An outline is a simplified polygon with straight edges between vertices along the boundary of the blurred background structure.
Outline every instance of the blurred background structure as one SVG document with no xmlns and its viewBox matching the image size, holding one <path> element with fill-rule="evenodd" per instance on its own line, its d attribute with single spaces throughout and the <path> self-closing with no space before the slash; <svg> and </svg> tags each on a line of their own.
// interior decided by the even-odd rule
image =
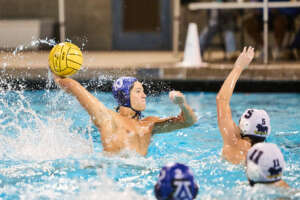
<svg viewBox="0 0 300 200">
<path fill-rule="evenodd" d="M 49 1 L 31 0 L 25 1 L 11 0 L 0 0 L 0 16 L 1 20 L 8 20 L 12 27 L 10 31 L 16 30 L 17 27 L 19 36 L 22 36 L 21 32 L 31 29 L 34 36 L 38 34 L 33 31 L 39 28 L 42 32 L 37 36 L 59 39 L 59 25 L 64 26 L 66 37 L 76 43 L 86 42 L 86 50 L 167 50 L 171 49 L 171 25 L 171 0 L 166 0 L 162 1 L 158 0 L 151 1 L 145 0 L 109 0 L 87 1 L 77 0 Z M 59 6 L 61 6 L 60 2 L 64 2 L 65 20 L 65 24 L 59 24 Z M 23 26 L 15 22 L 22 20 Z M 33 20 L 37 20 L 38 23 L 33 24 Z M 3 38 L 4 41 L 11 38 Z"/>
<path fill-rule="evenodd" d="M 49 1 L 31 0 L 22 1 L 14 0 L 0 0 L 0 12 L 1 36 L 2 40 L 0 44 L 0 49 L 10 48 L 15 46 L 27 38 L 32 35 L 30 39 L 39 38 L 55 38 L 58 42 L 63 36 L 75 43 L 85 43 L 85 50 L 102 50 L 106 51 L 115 50 L 169 50 L 176 49 L 183 50 L 188 24 L 192 22 L 198 23 L 199 33 L 208 25 L 210 16 L 207 13 L 213 9 L 195 9 L 195 7 L 189 7 L 189 3 L 206 2 L 199 0 L 101 0 L 96 1 L 66 0 Z M 238 50 L 245 45 L 255 45 L 257 46 L 246 30 L 245 21 L 254 11 L 260 9 L 232 9 L 226 11 L 226 15 L 230 15 L 235 18 L 233 30 L 236 41 L 236 45 Z M 299 28 L 300 20 L 297 14 L 287 19 L 289 24 L 285 36 L 288 38 L 285 45 L 290 45 L 294 36 Z M 222 37 L 226 37 L 221 33 L 216 36 L 208 47 L 210 49 L 220 47 L 219 50 L 225 47 Z M 274 27 L 271 27 L 269 35 L 270 47 L 274 46 L 274 38 L 271 33 Z M 60 35 L 59 29 L 63 30 L 65 36 Z M 233 0 L 228 2 L 240 3 Z M 272 14 L 273 10 L 268 12 Z M 284 9 L 276 9 L 280 11 Z"/>
<path fill-rule="evenodd" d="M 84 66 L 89 72 L 76 74 L 83 79 L 89 79 L 86 73 L 95 76 L 95 70 L 102 74 L 104 70 L 111 70 L 109 74 L 126 74 L 129 70 L 133 75 L 143 78 L 165 80 L 214 81 L 220 81 L 214 91 L 224 79 L 243 46 L 254 46 L 256 50 L 256 57 L 251 67 L 243 73 L 241 80 L 271 81 L 300 81 L 300 68 L 297 63 L 300 58 L 300 22 L 299 11 L 300 2 L 287 0 L 280 2 L 270 2 L 258 0 L 213 0 L 209 1 L 193 0 L 95 0 L 91 1 L 75 0 L 54 0 L 50 1 L 32 0 L 0 0 L 0 49 L 4 58 L 4 52 L 24 52 L 23 57 L 15 57 L 13 62 L 4 59 L 0 60 L 0 65 L 14 70 L 24 68 L 18 77 L 30 73 L 27 78 L 45 77 L 47 66 L 47 55 L 52 43 L 67 40 L 77 44 L 84 52 Z M 192 22 L 197 24 L 203 61 L 210 63 L 205 67 L 193 66 L 189 68 L 176 66 L 182 59 L 187 36 L 188 25 Z M 287 8 L 271 8 L 263 10 L 261 5 L 281 5 L 286 4 Z M 267 25 L 267 38 L 262 35 Z M 33 72 L 33 68 L 44 70 L 41 76 L 41 71 Z M 123 72 L 116 72 L 116 67 Z M 29 73 L 27 67 L 32 68 Z M 47 42 L 39 42 L 43 39 Z M 28 50 L 35 52 L 30 54 Z M 34 44 L 38 40 L 38 45 Z M 130 71 L 134 68 L 134 72 Z"/>
</svg>

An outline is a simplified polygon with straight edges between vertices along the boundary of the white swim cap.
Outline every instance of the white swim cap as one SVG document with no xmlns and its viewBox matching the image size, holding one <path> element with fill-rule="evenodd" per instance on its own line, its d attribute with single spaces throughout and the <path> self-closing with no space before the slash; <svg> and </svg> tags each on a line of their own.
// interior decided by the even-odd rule
<svg viewBox="0 0 300 200">
<path fill-rule="evenodd" d="M 255 183 L 268 183 L 277 181 L 281 179 L 285 164 L 283 156 L 280 150 L 276 144 L 270 143 L 257 143 L 249 150 L 247 154 L 246 169 L 246 173 L 249 180 Z"/>
<path fill-rule="evenodd" d="M 239 126 L 241 130 L 241 135 L 244 136 L 253 136 L 258 137 L 265 138 L 269 135 L 271 131 L 270 120 L 268 114 L 263 110 L 251 109 L 247 109 L 243 114 L 240 120 L 239 125 Z"/>
</svg>

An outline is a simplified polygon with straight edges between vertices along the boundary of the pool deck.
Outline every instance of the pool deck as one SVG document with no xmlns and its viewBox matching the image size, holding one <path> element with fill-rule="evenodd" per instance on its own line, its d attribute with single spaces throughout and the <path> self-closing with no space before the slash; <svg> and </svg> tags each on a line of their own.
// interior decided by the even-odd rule
<svg viewBox="0 0 300 200">
<path fill-rule="evenodd" d="M 140 79 L 167 81 L 195 81 L 199 82 L 223 81 L 229 73 L 233 66 L 233 62 L 224 61 L 207 63 L 202 67 L 194 66 L 184 67 L 177 64 L 182 60 L 183 52 L 175 56 L 172 52 L 162 51 L 142 51 L 137 52 L 133 51 L 111 52 L 107 51 L 103 52 L 94 52 L 90 51 L 83 54 L 84 60 L 82 70 L 72 77 L 80 81 L 85 81 L 98 78 L 99 77 L 113 79 L 119 76 L 129 75 L 134 76 Z M 1 80 L 7 79 L 39 81 L 46 81 L 48 78 L 48 57 L 49 51 L 36 51 L 32 52 L 22 52 L 15 55 L 10 52 L 0 52 L 0 64 L 1 70 L 0 72 Z M 255 82 L 300 82 L 300 61 L 285 61 L 272 62 L 267 65 L 255 61 L 242 73 L 240 80 Z"/>
</svg>

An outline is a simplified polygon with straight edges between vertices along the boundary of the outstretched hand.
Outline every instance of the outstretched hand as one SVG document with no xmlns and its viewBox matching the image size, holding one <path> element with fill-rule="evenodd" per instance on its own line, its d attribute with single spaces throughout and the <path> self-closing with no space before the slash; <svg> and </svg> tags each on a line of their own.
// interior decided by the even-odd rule
<svg viewBox="0 0 300 200">
<path fill-rule="evenodd" d="M 246 67 L 249 65 L 254 57 L 254 48 L 250 46 L 251 47 L 244 47 L 243 52 L 240 54 L 235 63 L 235 66 Z"/>
<path fill-rule="evenodd" d="M 183 94 L 181 92 L 177 91 L 172 91 L 169 93 L 169 97 L 171 101 L 175 104 L 180 105 L 184 103 L 185 102 L 185 98 Z"/>
<path fill-rule="evenodd" d="M 52 72 L 52 75 L 54 80 L 58 85 L 59 81 L 63 78 L 59 76 Z"/>
</svg>

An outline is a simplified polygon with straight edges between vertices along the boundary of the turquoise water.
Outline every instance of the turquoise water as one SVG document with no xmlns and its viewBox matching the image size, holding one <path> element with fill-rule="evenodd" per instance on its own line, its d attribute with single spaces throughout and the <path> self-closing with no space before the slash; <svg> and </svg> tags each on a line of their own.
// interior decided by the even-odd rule
<svg viewBox="0 0 300 200">
<path fill-rule="evenodd" d="M 244 109 L 251 108 L 265 109 L 270 114 L 272 130 L 268 142 L 277 143 L 284 154 L 287 166 L 283 178 L 289 185 L 297 189 L 283 190 L 263 186 L 249 187 L 244 172 L 244 167 L 232 165 L 220 158 L 222 141 L 217 125 L 215 97 L 216 93 L 209 93 L 195 92 L 185 93 L 187 101 L 195 111 L 198 117 L 197 123 L 192 127 L 168 133 L 153 136 L 148 155 L 143 157 L 131 153 L 125 157 L 107 157 L 103 155 L 100 137 L 98 132 L 89 119 L 88 115 L 74 98 L 59 90 L 27 91 L 0 91 L 0 199 L 125 199 L 154 199 L 153 186 L 156 181 L 160 168 L 168 162 L 181 162 L 190 166 L 193 170 L 199 185 L 199 193 L 196 199 L 274 199 L 280 197 L 288 197 L 292 199 L 300 199 L 300 100 L 300 94 L 234 94 L 231 101 L 233 118 L 237 122 Z M 179 114 L 179 109 L 169 101 L 167 92 L 157 96 L 151 96 L 147 98 L 147 108 L 143 115 L 165 117 Z M 111 94 L 94 90 L 93 94 L 112 110 L 116 105 Z"/>
</svg>

